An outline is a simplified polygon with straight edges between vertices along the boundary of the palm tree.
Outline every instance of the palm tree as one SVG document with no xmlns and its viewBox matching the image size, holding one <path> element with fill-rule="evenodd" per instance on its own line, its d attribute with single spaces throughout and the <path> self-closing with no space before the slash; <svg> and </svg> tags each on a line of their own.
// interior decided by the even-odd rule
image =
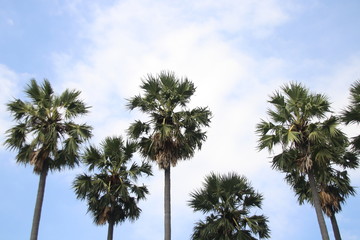
<svg viewBox="0 0 360 240">
<path fill-rule="evenodd" d="M 108 233 L 107 240 L 112 240 L 114 225 L 124 222 L 127 219 L 134 221 L 139 217 L 141 210 L 137 205 L 140 200 L 145 199 L 148 190 L 146 186 L 136 185 L 136 180 L 144 174 L 148 176 L 152 175 L 151 166 L 145 162 L 140 165 L 134 162 L 130 165 L 130 161 L 136 149 L 136 143 L 128 141 L 125 143 L 121 137 L 107 137 L 101 144 L 101 149 L 91 146 L 86 149 L 83 158 L 84 163 L 88 166 L 89 171 L 99 170 L 99 172 L 91 175 L 85 174 L 78 175 L 73 183 L 73 187 L 78 198 L 83 200 L 86 199 L 88 206 L 88 212 L 91 212 L 94 218 L 94 224 L 101 225 L 108 223 Z"/>
<path fill-rule="evenodd" d="M 333 156 L 334 149 L 344 145 L 346 138 L 344 134 L 337 128 L 338 123 L 338 119 L 334 117 L 325 118 L 330 112 L 330 104 L 326 96 L 319 94 L 310 93 L 309 90 L 302 85 L 297 83 L 290 83 L 281 88 L 282 92 L 277 91 L 270 98 L 270 103 L 274 105 L 275 110 L 269 109 L 268 114 L 272 121 L 261 120 L 257 127 L 257 133 L 259 136 L 258 147 L 259 151 L 266 148 L 271 152 L 278 144 L 281 148 L 282 152 L 274 157 L 272 163 L 274 168 L 284 172 L 297 171 L 299 174 L 307 176 L 309 182 L 314 205 L 323 240 L 328 240 L 329 238 L 324 218 L 322 212 L 314 174 L 315 169 L 314 165 L 319 166 L 319 169 L 326 169 Z"/>
<path fill-rule="evenodd" d="M 351 85 L 350 92 L 350 104 L 342 113 L 342 121 L 347 125 L 351 123 L 354 123 L 359 124 L 360 122 L 360 79 L 353 84 Z M 360 151 L 360 135 L 359 135 L 355 137 L 354 136 L 352 143 L 355 150 L 359 153 Z"/>
<path fill-rule="evenodd" d="M 72 120 L 76 117 L 88 113 L 88 108 L 79 98 L 80 92 L 72 90 L 65 90 L 60 96 L 56 96 L 49 81 L 45 80 L 40 86 L 35 79 L 32 79 L 25 90 L 26 95 L 30 101 L 23 101 L 19 99 L 15 99 L 7 104 L 7 108 L 11 113 L 16 123 L 14 127 L 10 128 L 6 133 L 7 134 L 5 144 L 9 149 L 17 151 L 16 160 L 18 163 L 26 165 L 31 164 L 35 173 L 40 175 L 37 197 L 35 207 L 30 240 L 37 240 L 42 206 L 47 175 L 49 171 L 57 170 L 61 170 L 66 167 L 72 168 L 79 164 L 79 151 L 80 145 L 91 137 L 91 127 L 85 124 L 77 124 Z"/>
<path fill-rule="evenodd" d="M 211 240 L 225 240 L 246 239 L 257 240 L 256 235 L 261 239 L 266 238 L 270 238 L 270 231 L 267 224 L 269 220 L 263 215 L 250 215 L 252 208 L 261 208 L 263 196 L 254 190 L 246 178 L 235 173 L 230 173 L 226 175 L 219 175 L 212 173 L 206 177 L 202 188 L 191 193 L 191 199 L 188 204 L 197 212 L 201 212 L 207 215 L 205 221 L 201 221 L 197 222 L 192 235 L 192 240 L 200 240 L 204 239 Z"/>
<path fill-rule="evenodd" d="M 148 115 L 149 119 L 145 122 L 138 120 L 130 126 L 128 131 L 131 138 L 138 140 L 139 150 L 143 157 L 156 162 L 160 169 L 163 169 L 165 174 L 164 201 L 164 213 L 165 240 L 171 240 L 171 214 L 170 191 L 170 170 L 171 166 L 176 166 L 179 160 L 190 159 L 194 154 L 196 149 L 200 149 L 206 138 L 206 133 L 200 128 L 209 126 L 211 116 L 211 112 L 205 107 L 199 107 L 189 110 L 186 107 L 195 91 L 194 84 L 186 78 L 178 79 L 173 72 L 161 72 L 158 76 L 148 75 L 143 81 L 141 87 L 144 92 L 144 96 L 138 95 L 129 100 L 128 107 L 131 110 L 137 108 L 142 112 Z"/>
</svg>

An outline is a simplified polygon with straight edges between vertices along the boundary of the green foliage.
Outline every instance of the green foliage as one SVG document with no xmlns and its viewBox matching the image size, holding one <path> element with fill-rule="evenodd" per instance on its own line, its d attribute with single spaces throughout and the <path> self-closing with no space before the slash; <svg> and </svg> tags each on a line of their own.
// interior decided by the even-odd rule
<svg viewBox="0 0 360 240">
<path fill-rule="evenodd" d="M 88 211 L 93 215 L 95 224 L 101 225 L 106 223 L 113 224 L 121 223 L 127 219 L 131 220 L 135 220 L 139 217 L 141 210 L 137 204 L 140 200 L 145 199 L 149 189 L 145 186 L 136 184 L 138 177 L 145 175 L 147 176 L 152 175 L 151 166 L 143 162 L 140 166 L 135 162 L 130 162 L 137 147 L 135 142 L 129 141 L 125 142 L 121 137 L 107 137 L 101 144 L 100 148 L 93 146 L 86 148 L 83 158 L 83 162 L 87 165 L 90 174 L 85 173 L 77 176 L 73 184 L 73 187 L 78 199 L 86 200 L 88 205 Z"/>
<path fill-rule="evenodd" d="M 291 83 L 282 87 L 281 92 L 277 92 L 271 97 L 269 102 L 273 104 L 273 109 L 268 109 L 268 114 L 270 121 L 261 120 L 256 127 L 256 132 L 259 136 L 258 145 L 258 150 L 267 149 L 271 152 L 277 144 L 282 147 L 282 153 L 277 155 L 273 159 L 273 167 L 278 170 L 286 172 L 294 168 L 304 174 L 311 170 L 315 160 L 318 161 L 318 165 L 327 164 L 333 159 L 334 149 L 339 149 L 347 145 L 347 139 L 345 135 L 338 127 L 339 121 L 336 117 L 332 116 L 327 117 L 330 113 L 330 105 L 326 96 L 319 94 L 310 93 L 308 89 L 297 83 Z"/>
<path fill-rule="evenodd" d="M 350 105 L 343 111 L 342 116 L 342 120 L 343 120 L 345 124 L 356 123 L 360 123 L 360 79 L 353 84 L 351 85 L 350 92 Z"/>
<path fill-rule="evenodd" d="M 59 96 L 55 95 L 50 83 L 47 79 L 42 84 L 38 84 L 35 79 L 32 79 L 25 90 L 26 95 L 30 101 L 24 101 L 19 99 L 15 99 L 7 104 L 7 108 L 14 118 L 16 125 L 6 131 L 6 137 L 5 144 L 8 149 L 18 151 L 16 158 L 17 162 L 27 165 L 31 163 L 34 167 L 34 173 L 40 173 L 41 171 L 56 170 L 60 170 L 65 167 L 75 167 L 79 162 L 79 149 L 81 144 L 88 140 L 91 136 L 91 127 L 85 124 L 76 124 L 73 120 L 74 118 L 88 113 L 89 108 L 79 99 L 80 91 L 74 91 L 66 90 Z"/>
<path fill-rule="evenodd" d="M 219 175 L 212 173 L 206 177 L 202 188 L 191 193 L 191 199 L 188 204 L 196 211 L 199 211 L 206 215 L 205 220 L 198 221 L 195 225 L 192 239 L 224 240 L 227 239 L 231 240 L 236 239 L 257 239 L 255 236 L 262 238 L 270 238 L 270 231 L 267 225 L 268 221 L 264 215 L 251 215 L 252 208 L 261 208 L 263 196 L 255 191 L 245 177 L 232 173 L 225 175 Z"/>
<path fill-rule="evenodd" d="M 357 81 L 351 85 L 350 92 L 350 103 L 348 107 L 344 110 L 342 112 L 341 118 L 342 120 L 346 125 L 351 124 L 359 124 L 360 122 L 360 80 Z M 352 145 L 354 149 L 355 150 L 356 150 L 358 154 L 360 151 L 360 134 L 352 139 Z"/>
<path fill-rule="evenodd" d="M 319 193 L 321 205 L 323 211 L 326 215 L 330 217 L 342 210 L 342 206 L 350 195 L 355 196 L 355 191 L 354 187 L 350 185 L 350 180 L 347 171 L 344 170 L 342 171 L 330 167 L 325 171 L 316 171 L 315 176 L 317 180 L 317 186 Z M 304 204 L 306 202 L 313 204 L 313 199 L 310 188 L 310 185 L 306 176 L 300 174 L 294 171 L 287 174 L 285 180 L 292 186 L 300 204 Z"/>
<path fill-rule="evenodd" d="M 173 72 L 161 72 L 158 76 L 148 75 L 142 82 L 141 88 L 144 92 L 143 95 L 138 95 L 130 99 L 127 106 L 131 110 L 136 108 L 148 115 L 150 121 L 144 122 L 138 120 L 129 127 L 128 132 L 131 138 L 138 140 L 139 148 L 141 153 L 144 157 L 157 162 L 160 168 L 165 169 L 171 165 L 175 166 L 178 160 L 190 159 L 194 154 L 196 149 L 200 149 L 206 138 L 206 133 L 200 128 L 209 126 L 211 115 L 210 109 L 203 107 L 198 107 L 190 110 L 185 107 L 189 102 L 196 89 L 193 83 L 186 78 L 178 79 Z"/>
</svg>

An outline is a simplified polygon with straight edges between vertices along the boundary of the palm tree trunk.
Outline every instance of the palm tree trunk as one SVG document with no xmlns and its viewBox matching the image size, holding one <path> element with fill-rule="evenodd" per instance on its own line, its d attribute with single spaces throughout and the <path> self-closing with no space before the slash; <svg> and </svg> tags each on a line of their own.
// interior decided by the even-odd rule
<svg viewBox="0 0 360 240">
<path fill-rule="evenodd" d="M 113 240 L 114 223 L 113 221 L 109 221 L 108 224 L 108 231 L 107 240 Z"/>
<path fill-rule="evenodd" d="M 164 169 L 165 175 L 164 173 L 165 177 L 164 182 L 165 182 L 164 193 L 164 226 L 165 232 L 164 239 L 167 240 L 171 240 L 171 188 L 170 184 L 171 180 L 170 173 L 170 166 Z"/>
<path fill-rule="evenodd" d="M 335 213 L 333 213 L 330 217 L 331 222 L 332 226 L 335 239 L 336 240 L 341 240 L 340 230 L 339 229 L 335 215 Z"/>
<path fill-rule="evenodd" d="M 30 240 L 37 240 L 38 236 L 39 225 L 40 223 L 41 213 L 44 195 L 45 187 L 46 183 L 47 171 L 45 168 L 41 171 L 40 175 L 38 189 L 36 202 L 34 211 L 32 227 L 31 233 Z"/>
<path fill-rule="evenodd" d="M 322 237 L 323 240 L 329 240 L 329 237 L 325 221 L 322 211 L 320 203 L 319 195 L 316 187 L 315 178 L 313 172 L 310 170 L 308 173 L 309 181 L 312 194 L 316 213 Z"/>
</svg>

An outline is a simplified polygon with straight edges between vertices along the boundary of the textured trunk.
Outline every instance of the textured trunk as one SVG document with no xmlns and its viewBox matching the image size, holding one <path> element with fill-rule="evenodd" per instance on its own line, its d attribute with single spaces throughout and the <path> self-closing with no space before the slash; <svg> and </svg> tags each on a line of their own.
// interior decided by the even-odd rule
<svg viewBox="0 0 360 240">
<path fill-rule="evenodd" d="M 335 239 L 336 240 L 341 240 L 340 230 L 339 229 L 335 215 L 335 213 L 333 213 L 330 217 L 332 226 Z"/>
<path fill-rule="evenodd" d="M 170 173 L 170 166 L 165 169 L 164 170 L 165 174 L 164 183 L 164 224 L 165 233 L 164 238 L 166 240 L 171 240 L 171 188 L 170 184 L 171 180 Z"/>
<path fill-rule="evenodd" d="M 38 236 L 39 225 L 40 223 L 41 213 L 44 195 L 45 187 L 46 184 L 47 170 L 43 170 L 40 174 L 40 176 L 38 188 L 37 197 L 34 211 L 33 220 L 31 233 L 30 240 L 37 240 Z"/>
<path fill-rule="evenodd" d="M 109 221 L 108 224 L 108 231 L 107 240 L 113 240 L 113 233 L 114 227 L 114 223 L 113 221 Z"/>
<path fill-rule="evenodd" d="M 313 198 L 314 204 L 315 209 L 318 221 L 319 227 L 320 227 L 321 235 L 323 240 L 329 240 L 329 237 L 325 221 L 322 211 L 320 201 L 318 192 L 316 186 L 314 175 L 312 171 L 309 171 L 308 175 L 309 179 L 310 186 Z"/>
</svg>

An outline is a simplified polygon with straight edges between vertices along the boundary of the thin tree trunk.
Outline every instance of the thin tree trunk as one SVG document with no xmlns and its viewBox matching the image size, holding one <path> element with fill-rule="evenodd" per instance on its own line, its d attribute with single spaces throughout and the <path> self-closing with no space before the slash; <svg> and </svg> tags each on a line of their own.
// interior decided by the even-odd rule
<svg viewBox="0 0 360 240">
<path fill-rule="evenodd" d="M 164 239 L 167 240 L 171 240 L 171 188 L 170 181 L 171 183 L 170 170 L 170 166 L 164 169 L 165 175 L 164 182 L 164 226 L 165 232 Z"/>
<path fill-rule="evenodd" d="M 335 213 L 333 213 L 330 217 L 331 222 L 332 226 L 335 239 L 336 240 L 341 240 L 340 230 L 339 229 L 335 215 Z"/>
<path fill-rule="evenodd" d="M 30 240 L 37 240 L 38 236 L 39 225 L 40 223 L 41 213 L 44 195 L 45 187 L 46 184 L 47 170 L 42 170 L 42 172 L 40 173 L 38 189 L 36 202 L 34 211 L 32 227 L 31 233 Z"/>
<path fill-rule="evenodd" d="M 323 240 L 329 240 L 329 237 L 325 221 L 322 211 L 320 203 L 319 195 L 317 190 L 314 176 L 313 172 L 310 170 L 308 173 L 309 181 L 312 194 L 314 203 L 314 205 L 318 221 L 319 227 L 320 227 L 321 235 Z"/>
<path fill-rule="evenodd" d="M 113 221 L 109 221 L 108 224 L 108 231 L 107 240 L 113 240 L 114 223 Z"/>
</svg>

